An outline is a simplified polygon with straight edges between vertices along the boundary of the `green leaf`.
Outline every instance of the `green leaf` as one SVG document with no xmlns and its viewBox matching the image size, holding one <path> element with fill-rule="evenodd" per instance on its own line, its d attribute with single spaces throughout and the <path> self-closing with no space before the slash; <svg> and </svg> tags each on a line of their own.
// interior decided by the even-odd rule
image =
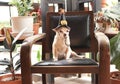
<svg viewBox="0 0 120 84">
<path fill-rule="evenodd" d="M 6 38 L 5 38 L 3 42 L 5 49 L 11 51 L 9 50 L 13 51 L 15 49 L 16 45 L 16 43 L 14 43 L 11 47 L 11 49 L 7 43 Z M 12 42 L 14 38 L 11 36 Z"/>
<path fill-rule="evenodd" d="M 12 45 L 12 36 L 9 31 L 5 28 L 3 28 L 5 35 L 6 39 L 5 37 L 6 41 L 6 42 L 9 48 L 11 49 Z"/>
<path fill-rule="evenodd" d="M 111 37 L 110 42 L 111 56 L 111 63 L 116 65 L 116 68 L 120 70 L 120 32 L 112 38 Z"/>
<path fill-rule="evenodd" d="M 24 16 L 28 15 L 29 12 L 34 9 L 32 4 L 34 3 L 30 0 L 12 0 L 8 3 L 11 5 L 16 7 L 18 11 L 18 15 L 20 16 Z"/>
<path fill-rule="evenodd" d="M 0 60 L 0 65 L 8 65 L 6 66 L 10 65 L 10 63 L 9 59 L 5 58 Z"/>
<path fill-rule="evenodd" d="M 37 53 L 37 60 L 40 61 L 41 57 L 40 50 L 38 50 Z"/>
<path fill-rule="evenodd" d="M 16 65 L 15 68 L 16 71 L 20 70 L 21 66 L 21 63 L 20 63 Z"/>
<path fill-rule="evenodd" d="M 16 43 L 16 42 L 23 34 L 28 28 L 26 27 L 27 28 L 23 28 L 17 35 L 14 39 L 12 43 L 12 45 Z"/>
</svg>

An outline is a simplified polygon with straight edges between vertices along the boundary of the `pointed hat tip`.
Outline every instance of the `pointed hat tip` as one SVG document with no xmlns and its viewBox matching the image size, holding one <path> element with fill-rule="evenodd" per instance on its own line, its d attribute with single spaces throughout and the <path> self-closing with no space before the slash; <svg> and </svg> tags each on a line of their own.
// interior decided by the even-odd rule
<svg viewBox="0 0 120 84">
<path fill-rule="evenodd" d="M 59 14 L 65 14 L 65 10 L 61 8 L 59 10 Z"/>
</svg>

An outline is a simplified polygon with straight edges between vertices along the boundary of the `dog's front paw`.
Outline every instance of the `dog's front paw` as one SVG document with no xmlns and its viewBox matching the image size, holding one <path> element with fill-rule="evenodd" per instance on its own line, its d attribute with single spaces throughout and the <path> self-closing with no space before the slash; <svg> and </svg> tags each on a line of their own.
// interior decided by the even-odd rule
<svg viewBox="0 0 120 84">
<path fill-rule="evenodd" d="M 58 61 L 58 59 L 54 57 L 53 59 L 54 61 Z"/>
</svg>

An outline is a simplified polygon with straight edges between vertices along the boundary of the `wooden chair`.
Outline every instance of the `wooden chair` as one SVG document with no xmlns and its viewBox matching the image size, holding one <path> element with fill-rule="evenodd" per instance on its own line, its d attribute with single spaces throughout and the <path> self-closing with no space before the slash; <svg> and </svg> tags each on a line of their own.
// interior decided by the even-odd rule
<svg viewBox="0 0 120 84">
<path fill-rule="evenodd" d="M 58 61 L 59 62 L 47 61 L 51 59 L 52 55 L 52 47 L 53 38 L 55 33 L 52 30 L 52 28 L 55 28 L 58 24 L 59 18 L 59 14 L 54 12 L 49 12 L 47 13 L 46 26 L 46 33 L 38 34 L 40 35 L 35 35 L 24 40 L 24 42 L 21 47 L 20 53 L 21 61 L 21 68 L 22 84 L 32 84 L 32 73 L 41 73 L 42 75 L 42 80 L 43 84 L 47 84 L 46 83 L 50 84 L 50 80 L 49 82 L 46 82 L 46 74 L 58 74 L 56 73 L 64 74 L 69 73 L 67 74 L 74 73 L 91 73 L 96 75 L 96 79 L 94 79 L 95 83 L 96 84 L 110 84 L 109 76 L 110 70 L 110 57 L 109 40 L 106 36 L 105 34 L 98 32 L 94 32 L 94 29 L 93 12 L 89 11 L 85 11 L 81 12 L 66 12 L 66 19 L 68 22 L 68 26 L 71 27 L 70 36 L 71 43 L 71 47 L 74 51 L 78 53 L 78 54 L 82 52 L 83 53 L 87 52 L 92 53 L 91 59 L 89 58 L 74 60 L 70 63 L 66 62 L 69 60 L 63 60 L 62 63 Z M 33 44 L 35 44 L 36 43 L 42 45 L 42 59 L 45 60 L 41 62 L 34 65 L 31 65 L 31 49 Z M 97 54 L 98 52 L 99 54 L 99 61 L 97 61 L 93 58 L 96 58 Z M 52 84 L 55 82 L 51 82 L 51 84 Z M 75 64 L 73 63 L 72 62 L 75 62 Z M 77 60 L 77 64 L 76 62 Z"/>
</svg>

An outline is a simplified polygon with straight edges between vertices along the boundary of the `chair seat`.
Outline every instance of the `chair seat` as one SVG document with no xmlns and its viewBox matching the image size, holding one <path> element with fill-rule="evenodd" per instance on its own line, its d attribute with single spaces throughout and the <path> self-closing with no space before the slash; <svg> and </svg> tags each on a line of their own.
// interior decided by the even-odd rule
<svg viewBox="0 0 120 84">
<path fill-rule="evenodd" d="M 50 60 L 48 61 L 43 61 L 35 64 L 34 66 L 57 66 L 55 65 L 60 66 L 65 66 L 78 65 L 97 65 L 97 64 L 94 60 L 89 58 L 85 58 L 81 59 L 77 58 L 73 59 L 75 58 L 71 59 L 73 58 L 69 59 L 65 60 L 65 59 L 57 61 Z"/>
</svg>

